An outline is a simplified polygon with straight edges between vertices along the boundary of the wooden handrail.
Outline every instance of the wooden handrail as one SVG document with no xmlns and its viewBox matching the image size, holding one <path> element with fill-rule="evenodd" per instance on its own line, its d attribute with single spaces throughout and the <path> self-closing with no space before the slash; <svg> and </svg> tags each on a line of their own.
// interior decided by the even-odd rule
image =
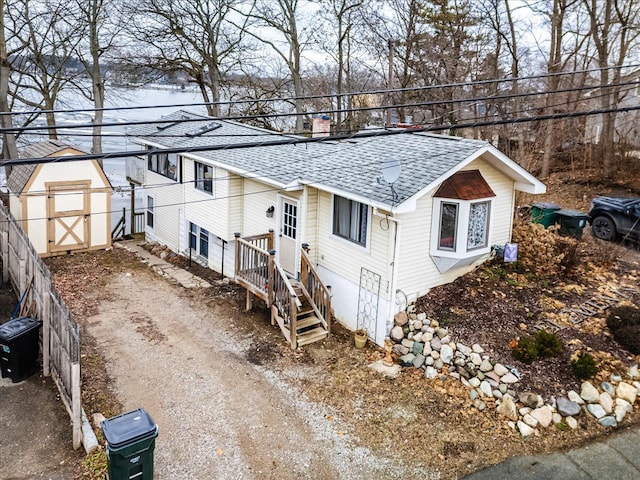
<svg viewBox="0 0 640 480">
<path fill-rule="evenodd" d="M 305 243 L 301 251 L 301 258 L 300 262 L 301 266 L 301 282 L 309 297 L 311 298 L 314 309 L 319 318 L 323 320 L 328 331 L 331 330 L 332 313 L 331 304 L 331 292 L 329 287 L 322 281 L 316 268 L 308 254 L 308 247 Z"/>
</svg>

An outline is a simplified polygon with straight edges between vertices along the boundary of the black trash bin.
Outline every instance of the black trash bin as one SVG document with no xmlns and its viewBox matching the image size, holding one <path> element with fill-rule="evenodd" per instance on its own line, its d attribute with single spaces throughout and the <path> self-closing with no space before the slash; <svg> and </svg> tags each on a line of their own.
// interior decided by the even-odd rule
<svg viewBox="0 0 640 480">
<path fill-rule="evenodd" d="M 39 368 L 39 329 L 41 324 L 39 321 L 29 317 L 19 317 L 11 320 L 0 326 L 0 368 L 2 378 L 9 377 L 13 383 L 20 382 L 36 372 Z"/>
<path fill-rule="evenodd" d="M 535 202 L 531 204 L 531 218 L 533 223 L 542 224 L 546 228 L 552 225 L 556 222 L 556 213 L 563 207 L 551 202 Z"/>
<path fill-rule="evenodd" d="M 158 434 L 158 428 L 150 416 L 144 409 L 140 408 L 103 421 L 101 425 L 107 444 L 107 452 L 109 480 L 153 480 L 155 440 Z"/>
<path fill-rule="evenodd" d="M 573 237 L 577 239 L 581 239 L 583 230 L 589 219 L 588 215 L 580 211 L 569 209 L 562 209 L 555 212 L 556 220 L 560 225 L 559 234 L 561 235 Z"/>
</svg>

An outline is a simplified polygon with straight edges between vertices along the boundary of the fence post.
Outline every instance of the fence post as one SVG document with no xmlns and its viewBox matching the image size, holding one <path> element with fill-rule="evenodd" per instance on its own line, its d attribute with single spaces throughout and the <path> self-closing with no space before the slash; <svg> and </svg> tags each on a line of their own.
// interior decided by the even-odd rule
<svg viewBox="0 0 640 480">
<path fill-rule="evenodd" d="M 71 365 L 71 386 L 72 408 L 73 447 L 75 451 L 81 446 L 82 440 L 82 418 L 81 395 L 81 386 L 80 363 L 74 361 Z"/>
<path fill-rule="evenodd" d="M 43 295 L 42 319 L 43 323 L 42 337 L 43 355 L 43 376 L 50 376 L 50 344 L 51 346 L 50 337 L 50 305 L 51 303 L 50 294 L 47 290 Z"/>
<path fill-rule="evenodd" d="M 238 231 L 234 233 L 235 243 L 235 248 L 234 269 L 234 276 L 237 276 L 240 268 L 240 255 L 241 257 L 239 240 L 241 235 Z"/>
<path fill-rule="evenodd" d="M 9 251 L 8 232 L 6 231 L 1 232 L 2 252 L 2 279 L 3 283 L 7 283 L 9 280 Z"/>
</svg>

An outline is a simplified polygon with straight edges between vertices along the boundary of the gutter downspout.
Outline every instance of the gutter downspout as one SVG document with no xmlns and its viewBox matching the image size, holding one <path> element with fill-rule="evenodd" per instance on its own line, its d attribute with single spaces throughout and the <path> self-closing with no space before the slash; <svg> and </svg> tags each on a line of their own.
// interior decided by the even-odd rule
<svg viewBox="0 0 640 480">
<path fill-rule="evenodd" d="M 397 288 L 398 278 L 398 270 L 397 266 L 399 258 L 399 250 L 398 246 L 401 232 L 401 223 L 400 219 L 385 214 L 381 214 L 377 208 L 373 208 L 373 214 L 379 216 L 383 216 L 386 220 L 394 223 L 393 246 L 393 259 L 391 264 L 389 309 L 385 326 L 385 336 L 388 335 L 393 325 L 394 308 L 392 307 Z"/>
</svg>

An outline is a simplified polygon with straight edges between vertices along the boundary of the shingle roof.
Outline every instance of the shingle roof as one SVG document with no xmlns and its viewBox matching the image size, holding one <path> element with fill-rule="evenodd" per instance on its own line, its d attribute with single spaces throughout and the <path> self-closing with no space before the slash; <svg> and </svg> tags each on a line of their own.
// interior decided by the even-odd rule
<svg viewBox="0 0 640 480">
<path fill-rule="evenodd" d="M 56 140 L 49 140 L 25 147 L 20 153 L 20 158 L 43 158 L 48 157 L 67 148 L 74 148 Z M 15 194 L 20 194 L 23 190 L 32 174 L 37 169 L 37 164 L 21 164 L 11 167 L 11 173 L 7 181 L 7 187 L 9 191 Z"/>
<path fill-rule="evenodd" d="M 230 121 L 213 119 L 183 111 L 165 117 L 168 123 L 159 125 L 146 125 L 135 129 L 130 134 L 145 143 L 155 144 L 170 148 L 184 148 L 186 152 L 189 147 L 259 142 L 261 146 L 247 148 L 198 152 L 197 156 L 224 164 L 247 175 L 265 178 L 277 184 L 286 185 L 298 182 L 314 184 L 319 187 L 368 199 L 373 202 L 391 206 L 400 204 L 432 183 L 480 150 L 488 146 L 486 142 L 455 137 L 416 132 L 412 133 L 358 138 L 357 135 L 346 141 L 331 141 L 292 145 L 263 146 L 270 142 L 300 138 L 290 135 L 284 135 Z M 401 164 L 400 178 L 393 184 L 397 196 L 394 201 L 390 186 L 382 178 L 382 163 L 390 158 L 396 158 Z M 204 126 L 212 127 L 214 123 L 221 126 L 213 130 L 194 136 Z M 195 122 L 173 123 L 177 119 L 193 119 Z"/>
</svg>

